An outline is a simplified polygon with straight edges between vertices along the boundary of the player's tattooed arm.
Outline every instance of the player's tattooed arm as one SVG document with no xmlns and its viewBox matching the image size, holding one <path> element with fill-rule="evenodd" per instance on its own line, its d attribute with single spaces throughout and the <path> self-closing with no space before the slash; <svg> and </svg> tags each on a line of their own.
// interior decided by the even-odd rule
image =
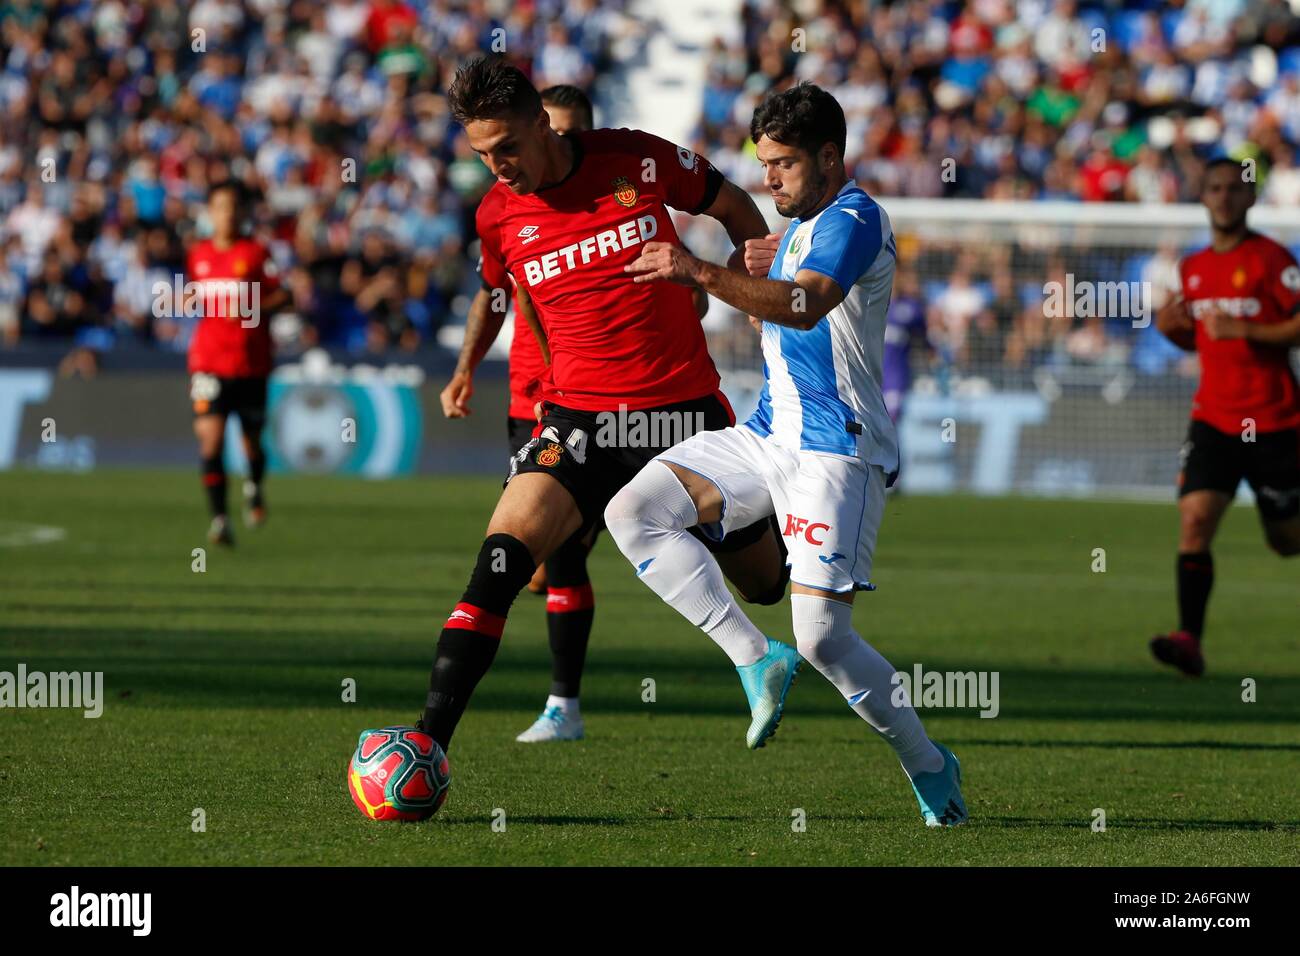
<svg viewBox="0 0 1300 956">
<path fill-rule="evenodd" d="M 452 379 L 439 395 L 445 418 L 467 417 L 471 412 L 468 404 L 473 392 L 473 373 L 500 332 L 507 310 L 504 304 L 509 302 L 508 290 L 480 288 L 472 301 L 467 318 L 464 341 Z"/>
<path fill-rule="evenodd" d="M 1177 346 L 1185 351 L 1196 351 L 1194 322 L 1187 310 L 1185 301 L 1180 296 L 1176 296 L 1158 310 L 1155 319 L 1157 330 Z"/>
<path fill-rule="evenodd" d="M 810 269 L 800 270 L 793 281 L 760 278 L 698 259 L 679 246 L 660 242 L 649 242 L 644 245 L 638 258 L 624 268 L 626 272 L 638 273 L 633 280 L 637 283 L 666 280 L 699 287 L 744 313 L 757 319 L 798 329 L 810 329 L 844 299 L 844 292 L 833 278 Z"/>
<path fill-rule="evenodd" d="M 692 288 L 692 297 L 697 316 L 699 319 L 703 320 L 707 314 L 709 309 L 709 298 L 707 293 L 697 285 Z M 685 249 L 689 253 L 690 249 Z"/>
</svg>

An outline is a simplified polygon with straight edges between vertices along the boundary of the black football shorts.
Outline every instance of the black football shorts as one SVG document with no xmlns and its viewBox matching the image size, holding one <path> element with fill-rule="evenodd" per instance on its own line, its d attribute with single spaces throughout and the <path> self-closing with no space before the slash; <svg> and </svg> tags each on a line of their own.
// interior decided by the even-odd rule
<svg viewBox="0 0 1300 956">
<path fill-rule="evenodd" d="M 192 374 L 190 396 L 195 417 L 213 414 L 224 417 L 233 413 L 239 416 L 242 429 L 246 431 L 260 431 L 265 424 L 266 414 L 268 379 L 264 377 L 221 377 L 208 373 L 197 372 Z"/>
<path fill-rule="evenodd" d="M 570 409 L 548 403 L 544 408 L 539 436 L 530 438 L 512 457 L 507 483 L 518 474 L 536 472 L 552 475 L 572 494 L 584 518 L 579 536 L 600 522 L 608 502 L 650 461 L 661 452 L 697 431 L 722 429 L 735 423 L 731 408 L 716 394 L 647 410 L 595 412 Z M 720 542 L 713 542 L 694 528 L 690 531 L 712 551 L 722 553 L 737 551 L 759 540 L 772 523 L 766 518 L 733 532 Z"/>
<path fill-rule="evenodd" d="M 538 422 L 534 419 L 509 416 L 507 420 L 507 432 L 511 456 L 517 455 L 523 447 L 532 438 L 532 434 Z"/>
<path fill-rule="evenodd" d="M 1245 440 L 1242 435 L 1223 432 L 1204 422 L 1193 419 L 1180 454 L 1179 496 L 1200 490 L 1213 490 L 1234 496 L 1242 479 L 1247 480 L 1254 493 L 1261 518 L 1270 522 L 1287 520 L 1300 514 L 1300 429 L 1257 433 L 1252 441 Z"/>
</svg>

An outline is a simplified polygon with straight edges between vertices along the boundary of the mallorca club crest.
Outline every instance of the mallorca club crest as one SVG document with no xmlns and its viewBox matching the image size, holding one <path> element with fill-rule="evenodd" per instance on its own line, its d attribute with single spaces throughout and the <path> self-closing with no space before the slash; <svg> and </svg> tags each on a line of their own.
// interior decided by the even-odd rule
<svg viewBox="0 0 1300 956">
<path fill-rule="evenodd" d="M 558 444 L 550 441 L 546 446 L 537 453 L 535 461 L 539 465 L 547 467 L 553 467 L 559 462 L 562 452 L 562 447 Z"/>
<path fill-rule="evenodd" d="M 639 195 L 637 190 L 626 177 L 618 177 L 612 182 L 614 199 L 623 207 L 630 208 L 636 203 Z"/>
</svg>

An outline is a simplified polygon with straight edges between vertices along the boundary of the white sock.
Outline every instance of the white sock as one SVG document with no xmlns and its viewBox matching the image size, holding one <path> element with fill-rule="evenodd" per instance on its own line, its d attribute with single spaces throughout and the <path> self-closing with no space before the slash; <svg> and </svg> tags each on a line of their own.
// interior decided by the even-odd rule
<svg viewBox="0 0 1300 956">
<path fill-rule="evenodd" d="M 711 637 L 737 666 L 753 664 L 767 653 L 767 639 L 748 619 L 727 588 L 721 569 L 705 546 L 685 530 L 699 523 L 695 505 L 675 475 L 663 462 L 651 461 L 610 502 L 604 513 L 607 528 L 622 552 L 639 572 L 639 577 L 668 604 Z"/>
<path fill-rule="evenodd" d="M 863 640 L 852 628 L 851 604 L 811 595 L 792 594 L 792 618 L 799 652 L 819 670 L 844 696 L 852 709 L 885 739 L 895 751 L 909 777 L 921 772 L 934 772 L 943 768 L 943 757 L 927 736 L 919 718 L 906 697 L 902 706 L 896 706 L 892 700 L 898 687 L 892 680 L 895 670 L 883 656 Z"/>
<path fill-rule="evenodd" d="M 553 695 L 549 695 L 545 704 L 546 709 L 554 707 L 560 709 L 558 710 L 568 718 L 575 720 L 580 718 L 579 698 L 566 698 Z"/>
</svg>

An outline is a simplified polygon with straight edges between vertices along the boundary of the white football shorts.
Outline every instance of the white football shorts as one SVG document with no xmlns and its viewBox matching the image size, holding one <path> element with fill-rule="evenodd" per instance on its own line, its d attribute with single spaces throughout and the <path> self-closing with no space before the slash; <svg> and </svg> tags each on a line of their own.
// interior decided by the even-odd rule
<svg viewBox="0 0 1300 956">
<path fill-rule="evenodd" d="M 884 512 L 886 477 L 882 468 L 855 458 L 819 452 L 795 450 L 779 446 L 742 425 L 697 433 L 657 456 L 657 460 L 673 463 L 705 477 L 722 491 L 723 511 L 720 522 L 700 527 L 713 540 L 775 513 L 787 546 L 792 583 L 839 593 L 874 589 L 869 580 L 876 537 Z"/>
</svg>

